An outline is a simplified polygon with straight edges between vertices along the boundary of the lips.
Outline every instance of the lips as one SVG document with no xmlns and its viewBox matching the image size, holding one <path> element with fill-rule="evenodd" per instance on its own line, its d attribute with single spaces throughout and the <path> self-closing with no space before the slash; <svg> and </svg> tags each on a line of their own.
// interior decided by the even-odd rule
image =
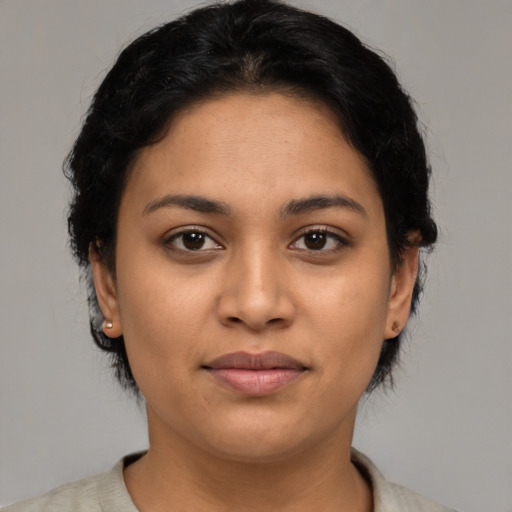
<svg viewBox="0 0 512 512">
<path fill-rule="evenodd" d="M 252 354 L 245 352 L 239 352 L 223 355 L 206 364 L 202 367 L 218 382 L 239 393 L 250 396 L 264 396 L 272 393 L 295 381 L 307 371 L 307 366 L 287 355 L 279 352 L 270 351 L 257 354 Z"/>
</svg>

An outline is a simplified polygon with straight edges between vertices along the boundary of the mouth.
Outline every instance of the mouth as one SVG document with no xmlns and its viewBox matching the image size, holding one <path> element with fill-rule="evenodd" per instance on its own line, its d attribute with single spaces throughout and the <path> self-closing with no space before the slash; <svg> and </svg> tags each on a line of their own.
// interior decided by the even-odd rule
<svg viewBox="0 0 512 512">
<path fill-rule="evenodd" d="M 293 382 L 303 375 L 308 369 L 304 364 L 285 354 L 279 352 L 270 351 L 254 354 L 244 352 L 239 352 L 223 355 L 202 366 L 212 377 L 225 386 L 241 394 L 249 396 L 264 396 L 275 392 Z"/>
</svg>

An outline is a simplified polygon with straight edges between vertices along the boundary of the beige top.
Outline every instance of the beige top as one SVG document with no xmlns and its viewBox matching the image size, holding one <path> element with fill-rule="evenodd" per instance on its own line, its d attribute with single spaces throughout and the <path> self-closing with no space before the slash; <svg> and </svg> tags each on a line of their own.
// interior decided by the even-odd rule
<svg viewBox="0 0 512 512">
<path fill-rule="evenodd" d="M 132 500 L 126 488 L 123 478 L 123 468 L 138 458 L 141 454 L 134 454 L 123 459 L 117 463 L 111 471 L 66 484 L 42 496 L 12 505 L 4 508 L 2 512 L 139 512 Z M 361 472 L 371 481 L 374 499 L 374 512 L 450 512 L 448 509 L 401 486 L 388 482 L 372 462 L 360 452 L 352 450 L 352 459 Z"/>
</svg>

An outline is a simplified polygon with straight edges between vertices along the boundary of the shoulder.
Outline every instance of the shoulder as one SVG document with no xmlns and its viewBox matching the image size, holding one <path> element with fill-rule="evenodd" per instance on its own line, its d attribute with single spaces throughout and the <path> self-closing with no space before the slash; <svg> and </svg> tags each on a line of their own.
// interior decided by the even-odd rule
<svg viewBox="0 0 512 512">
<path fill-rule="evenodd" d="M 399 504 L 400 508 L 397 510 L 403 510 L 405 511 L 414 510 L 418 512 L 456 512 L 437 503 L 400 485 L 387 482 L 394 497 L 395 502 Z"/>
<path fill-rule="evenodd" d="M 111 471 L 99 474 L 80 480 L 65 484 L 41 496 L 17 503 L 2 509 L 2 512 L 70 512 L 96 512 L 109 511 L 138 512 L 129 495 L 124 483 L 123 476 L 124 459 L 117 463 Z"/>
<path fill-rule="evenodd" d="M 363 454 L 352 448 L 352 461 L 371 483 L 374 497 L 374 512 L 407 512 L 411 511 L 420 512 L 456 512 L 404 487 L 391 482 L 387 481 L 379 470 L 371 460 Z"/>
<path fill-rule="evenodd" d="M 91 512 L 102 511 L 98 497 L 98 483 L 102 478 L 104 474 L 98 475 L 74 482 L 68 483 L 53 490 L 44 495 L 15 504 L 3 509 L 3 512 L 34 512 L 53 511 L 58 512 L 68 510 L 75 510 L 79 512 Z"/>
</svg>

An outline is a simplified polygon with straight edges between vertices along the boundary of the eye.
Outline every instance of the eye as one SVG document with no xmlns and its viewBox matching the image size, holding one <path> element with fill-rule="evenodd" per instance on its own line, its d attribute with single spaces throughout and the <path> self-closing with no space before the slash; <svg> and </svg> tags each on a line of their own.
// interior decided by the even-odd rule
<svg viewBox="0 0 512 512">
<path fill-rule="evenodd" d="M 291 248 L 298 250 L 311 251 L 335 251 L 347 245 L 346 240 L 339 235 L 324 228 L 314 228 L 316 229 L 311 229 L 305 232 L 291 244 Z"/>
<path fill-rule="evenodd" d="M 224 248 L 205 232 L 195 229 L 189 229 L 175 234 L 174 234 L 165 241 L 165 243 L 168 247 L 182 251 L 206 251 Z"/>
</svg>

